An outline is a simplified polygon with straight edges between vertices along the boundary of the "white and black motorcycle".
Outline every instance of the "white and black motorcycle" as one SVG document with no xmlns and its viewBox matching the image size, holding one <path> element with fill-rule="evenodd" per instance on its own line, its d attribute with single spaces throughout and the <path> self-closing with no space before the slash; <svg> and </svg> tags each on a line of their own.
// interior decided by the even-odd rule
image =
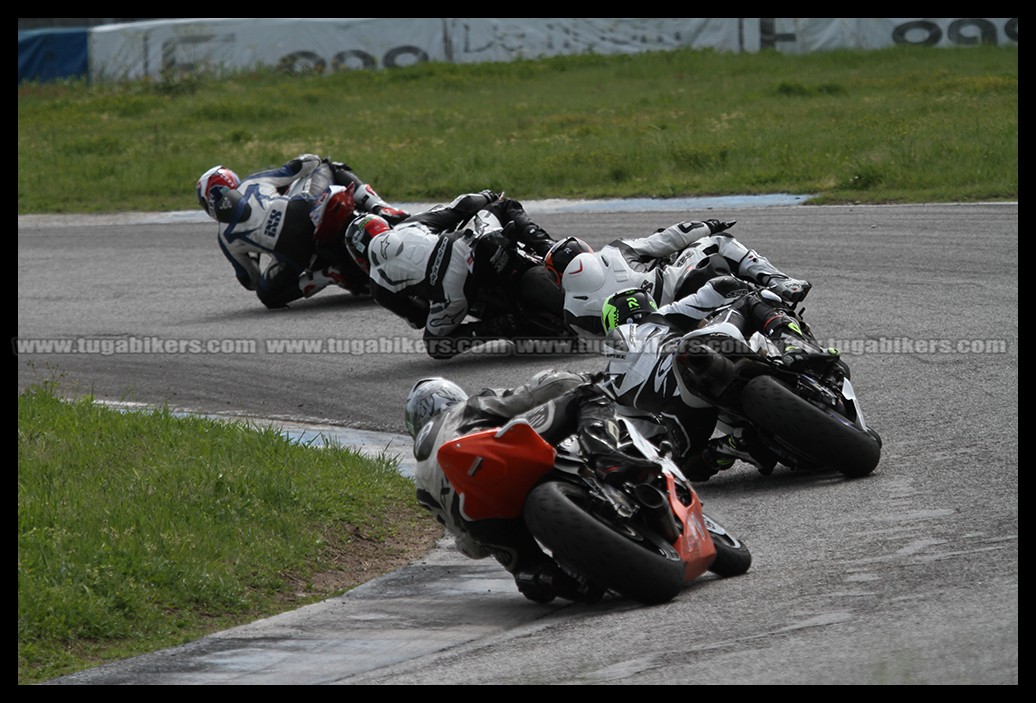
<svg viewBox="0 0 1036 703">
<path fill-rule="evenodd" d="M 794 469 L 816 472 L 835 470 L 851 478 L 864 477 L 874 471 L 880 460 L 882 441 L 880 435 L 868 424 L 850 378 L 849 367 L 835 350 L 820 347 L 800 313 L 786 308 L 802 335 L 798 342 L 805 361 L 790 368 L 785 363 L 787 348 L 755 330 L 737 303 L 714 311 L 700 327 L 683 336 L 676 345 L 674 362 L 681 399 L 690 406 L 713 406 L 719 409 L 719 431 L 744 438 L 753 462 L 765 476 L 779 463 Z"/>
</svg>

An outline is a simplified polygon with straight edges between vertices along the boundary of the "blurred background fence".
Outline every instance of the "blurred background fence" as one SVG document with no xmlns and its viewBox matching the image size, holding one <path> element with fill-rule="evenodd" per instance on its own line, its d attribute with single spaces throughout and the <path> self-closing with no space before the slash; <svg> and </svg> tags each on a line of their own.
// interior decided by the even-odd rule
<svg viewBox="0 0 1036 703">
<path fill-rule="evenodd" d="M 261 67 L 324 73 L 346 70 L 391 68 L 429 61 L 460 63 L 519 60 L 578 53 L 611 54 L 691 48 L 736 52 L 772 51 L 798 53 L 838 49 L 875 49 L 907 44 L 949 48 L 982 44 L 1017 45 L 1018 18 L 19 18 L 19 82 L 65 79 L 109 80 L 162 79 L 198 72 L 246 70 Z"/>
</svg>

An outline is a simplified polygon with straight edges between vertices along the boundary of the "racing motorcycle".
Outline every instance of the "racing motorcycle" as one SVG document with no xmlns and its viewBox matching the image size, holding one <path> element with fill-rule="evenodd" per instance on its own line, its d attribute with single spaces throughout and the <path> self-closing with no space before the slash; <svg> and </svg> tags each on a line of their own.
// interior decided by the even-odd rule
<svg viewBox="0 0 1036 703">
<path fill-rule="evenodd" d="M 879 464 L 882 445 L 881 436 L 867 422 L 851 381 L 849 367 L 834 349 L 822 349 L 800 312 L 783 306 L 802 335 L 794 340 L 807 362 L 788 368 L 782 358 L 788 347 L 754 329 L 738 301 L 713 312 L 700 326 L 678 340 L 674 361 L 681 398 L 690 406 L 719 408 L 719 431 L 739 437 L 760 473 L 769 475 L 777 464 L 809 472 L 838 471 L 853 479 L 870 474 Z M 760 290 L 747 295 L 759 295 L 779 305 L 781 300 L 770 291 Z"/>
<path fill-rule="evenodd" d="M 472 234 L 476 273 L 471 282 L 469 315 L 478 319 L 497 323 L 502 337 L 514 340 L 523 338 L 559 340 L 570 347 L 577 337 L 564 321 L 564 292 L 553 281 L 544 266 L 542 258 L 522 243 L 507 236 L 507 231 L 495 214 L 488 210 L 481 210 L 458 227 L 458 231 L 469 230 Z"/>
<path fill-rule="evenodd" d="M 623 475 L 623 481 L 604 481 L 592 467 L 574 436 L 553 445 L 544 440 L 525 418 L 516 418 L 501 428 L 478 431 L 444 444 L 436 454 L 440 467 L 460 497 L 461 509 L 468 520 L 523 518 L 531 533 L 563 570 L 590 590 L 613 593 L 648 605 L 671 601 L 683 588 L 709 571 L 723 578 L 743 574 L 751 567 L 751 554 L 747 546 L 703 512 L 700 498 L 668 454 L 659 451 L 634 419 L 620 418 L 624 443 L 620 447 L 628 456 L 646 459 Z"/>
</svg>

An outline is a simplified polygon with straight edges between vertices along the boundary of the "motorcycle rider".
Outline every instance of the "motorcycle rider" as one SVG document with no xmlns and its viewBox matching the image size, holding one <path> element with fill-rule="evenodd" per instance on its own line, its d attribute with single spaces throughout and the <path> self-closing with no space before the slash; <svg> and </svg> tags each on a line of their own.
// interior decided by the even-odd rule
<svg viewBox="0 0 1036 703">
<path fill-rule="evenodd" d="M 583 240 L 572 236 L 558 242 L 545 257 L 545 264 L 565 293 L 565 319 L 573 331 L 585 337 L 603 337 L 600 314 L 601 307 L 608 296 L 624 289 L 643 287 L 660 307 L 695 292 L 709 279 L 726 274 L 732 274 L 768 287 L 789 303 L 799 303 L 812 287 L 807 281 L 790 278 L 753 250 L 748 249 L 727 231 L 737 222 L 711 219 L 703 221 L 686 221 L 675 224 L 642 238 L 616 240 L 596 252 Z"/>
<path fill-rule="evenodd" d="M 347 258 L 333 260 L 320 270 L 312 271 L 321 240 L 333 240 L 352 216 L 354 209 L 378 213 L 397 222 L 408 214 L 391 206 L 345 164 L 310 154 L 302 154 L 278 168 L 256 172 L 241 180 L 234 171 L 222 165 L 210 168 L 198 180 L 196 190 L 199 203 L 203 210 L 219 223 L 218 240 L 220 248 L 232 265 L 238 282 L 248 290 L 254 291 L 267 308 L 282 308 L 301 297 L 309 297 L 330 284 L 336 284 L 358 295 L 366 291 L 366 276 Z M 259 267 L 262 255 L 272 258 L 264 270 Z"/>
<path fill-rule="evenodd" d="M 348 227 L 345 240 L 359 267 L 368 267 L 373 300 L 407 321 L 414 329 L 423 329 L 427 353 L 435 359 L 448 359 L 478 343 L 519 334 L 518 321 L 497 319 L 466 322 L 472 297 L 479 286 L 494 286 L 538 296 L 540 305 L 561 314 L 561 291 L 545 280 L 537 286 L 530 276 L 548 276 L 541 266 L 531 269 L 515 266 L 512 257 L 513 244 L 520 241 L 541 256 L 555 243 L 546 232 L 532 221 L 519 202 L 486 190 L 459 196 L 450 203 L 417 214 L 390 228 L 376 217 L 359 217 Z M 504 229 L 482 232 L 469 227 L 457 229 L 484 208 L 495 214 Z"/>
<path fill-rule="evenodd" d="M 420 505 L 431 512 L 454 538 L 458 550 L 469 558 L 480 559 L 492 556 L 513 576 L 518 590 L 529 599 L 544 604 L 558 597 L 575 601 L 595 602 L 603 595 L 598 589 L 590 588 L 565 573 L 544 553 L 527 529 L 522 518 L 469 520 L 462 515 L 460 498 L 437 463 L 437 449 L 454 439 L 481 430 L 501 427 L 514 418 L 525 418 L 546 441 L 554 444 L 574 434 L 597 469 L 607 475 L 618 467 L 645 466 L 646 460 L 629 456 L 616 449 L 615 403 L 597 388 L 599 377 L 549 369 L 536 374 L 528 383 L 513 389 L 486 389 L 469 396 L 460 386 L 437 376 L 417 381 L 408 395 L 404 412 L 407 431 L 414 440 L 416 496 Z"/>
<path fill-rule="evenodd" d="M 692 481 L 704 482 L 719 471 L 731 467 L 737 459 L 753 464 L 765 475 L 771 474 L 777 458 L 746 435 L 729 435 L 711 438 L 717 425 L 718 410 L 701 398 L 686 399 L 680 394 L 678 356 L 691 350 L 680 345 L 681 339 L 712 311 L 729 304 L 748 321 L 749 327 L 776 341 L 784 349 L 783 362 L 789 369 L 811 361 L 819 355 L 807 350 L 814 346 L 806 341 L 806 334 L 784 309 L 785 303 L 769 289 L 760 289 L 734 276 L 726 275 L 711 279 L 696 292 L 667 305 L 656 307 L 653 298 L 643 289 L 633 288 L 610 295 L 602 309 L 602 328 L 607 336 L 606 353 L 609 357 L 604 388 L 620 405 L 654 413 L 663 419 L 685 474 Z M 824 354 L 825 360 L 834 360 L 838 357 Z"/>
</svg>

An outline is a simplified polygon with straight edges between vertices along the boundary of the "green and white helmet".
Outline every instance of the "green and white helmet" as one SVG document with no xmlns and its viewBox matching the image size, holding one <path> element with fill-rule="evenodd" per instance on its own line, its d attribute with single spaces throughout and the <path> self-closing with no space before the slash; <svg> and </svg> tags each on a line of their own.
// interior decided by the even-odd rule
<svg viewBox="0 0 1036 703">
<path fill-rule="evenodd" d="M 602 324 L 606 335 L 612 332 L 615 328 L 627 323 L 635 323 L 658 309 L 652 297 L 642 289 L 636 288 L 621 291 L 613 294 L 606 299 L 602 309 Z"/>
</svg>

